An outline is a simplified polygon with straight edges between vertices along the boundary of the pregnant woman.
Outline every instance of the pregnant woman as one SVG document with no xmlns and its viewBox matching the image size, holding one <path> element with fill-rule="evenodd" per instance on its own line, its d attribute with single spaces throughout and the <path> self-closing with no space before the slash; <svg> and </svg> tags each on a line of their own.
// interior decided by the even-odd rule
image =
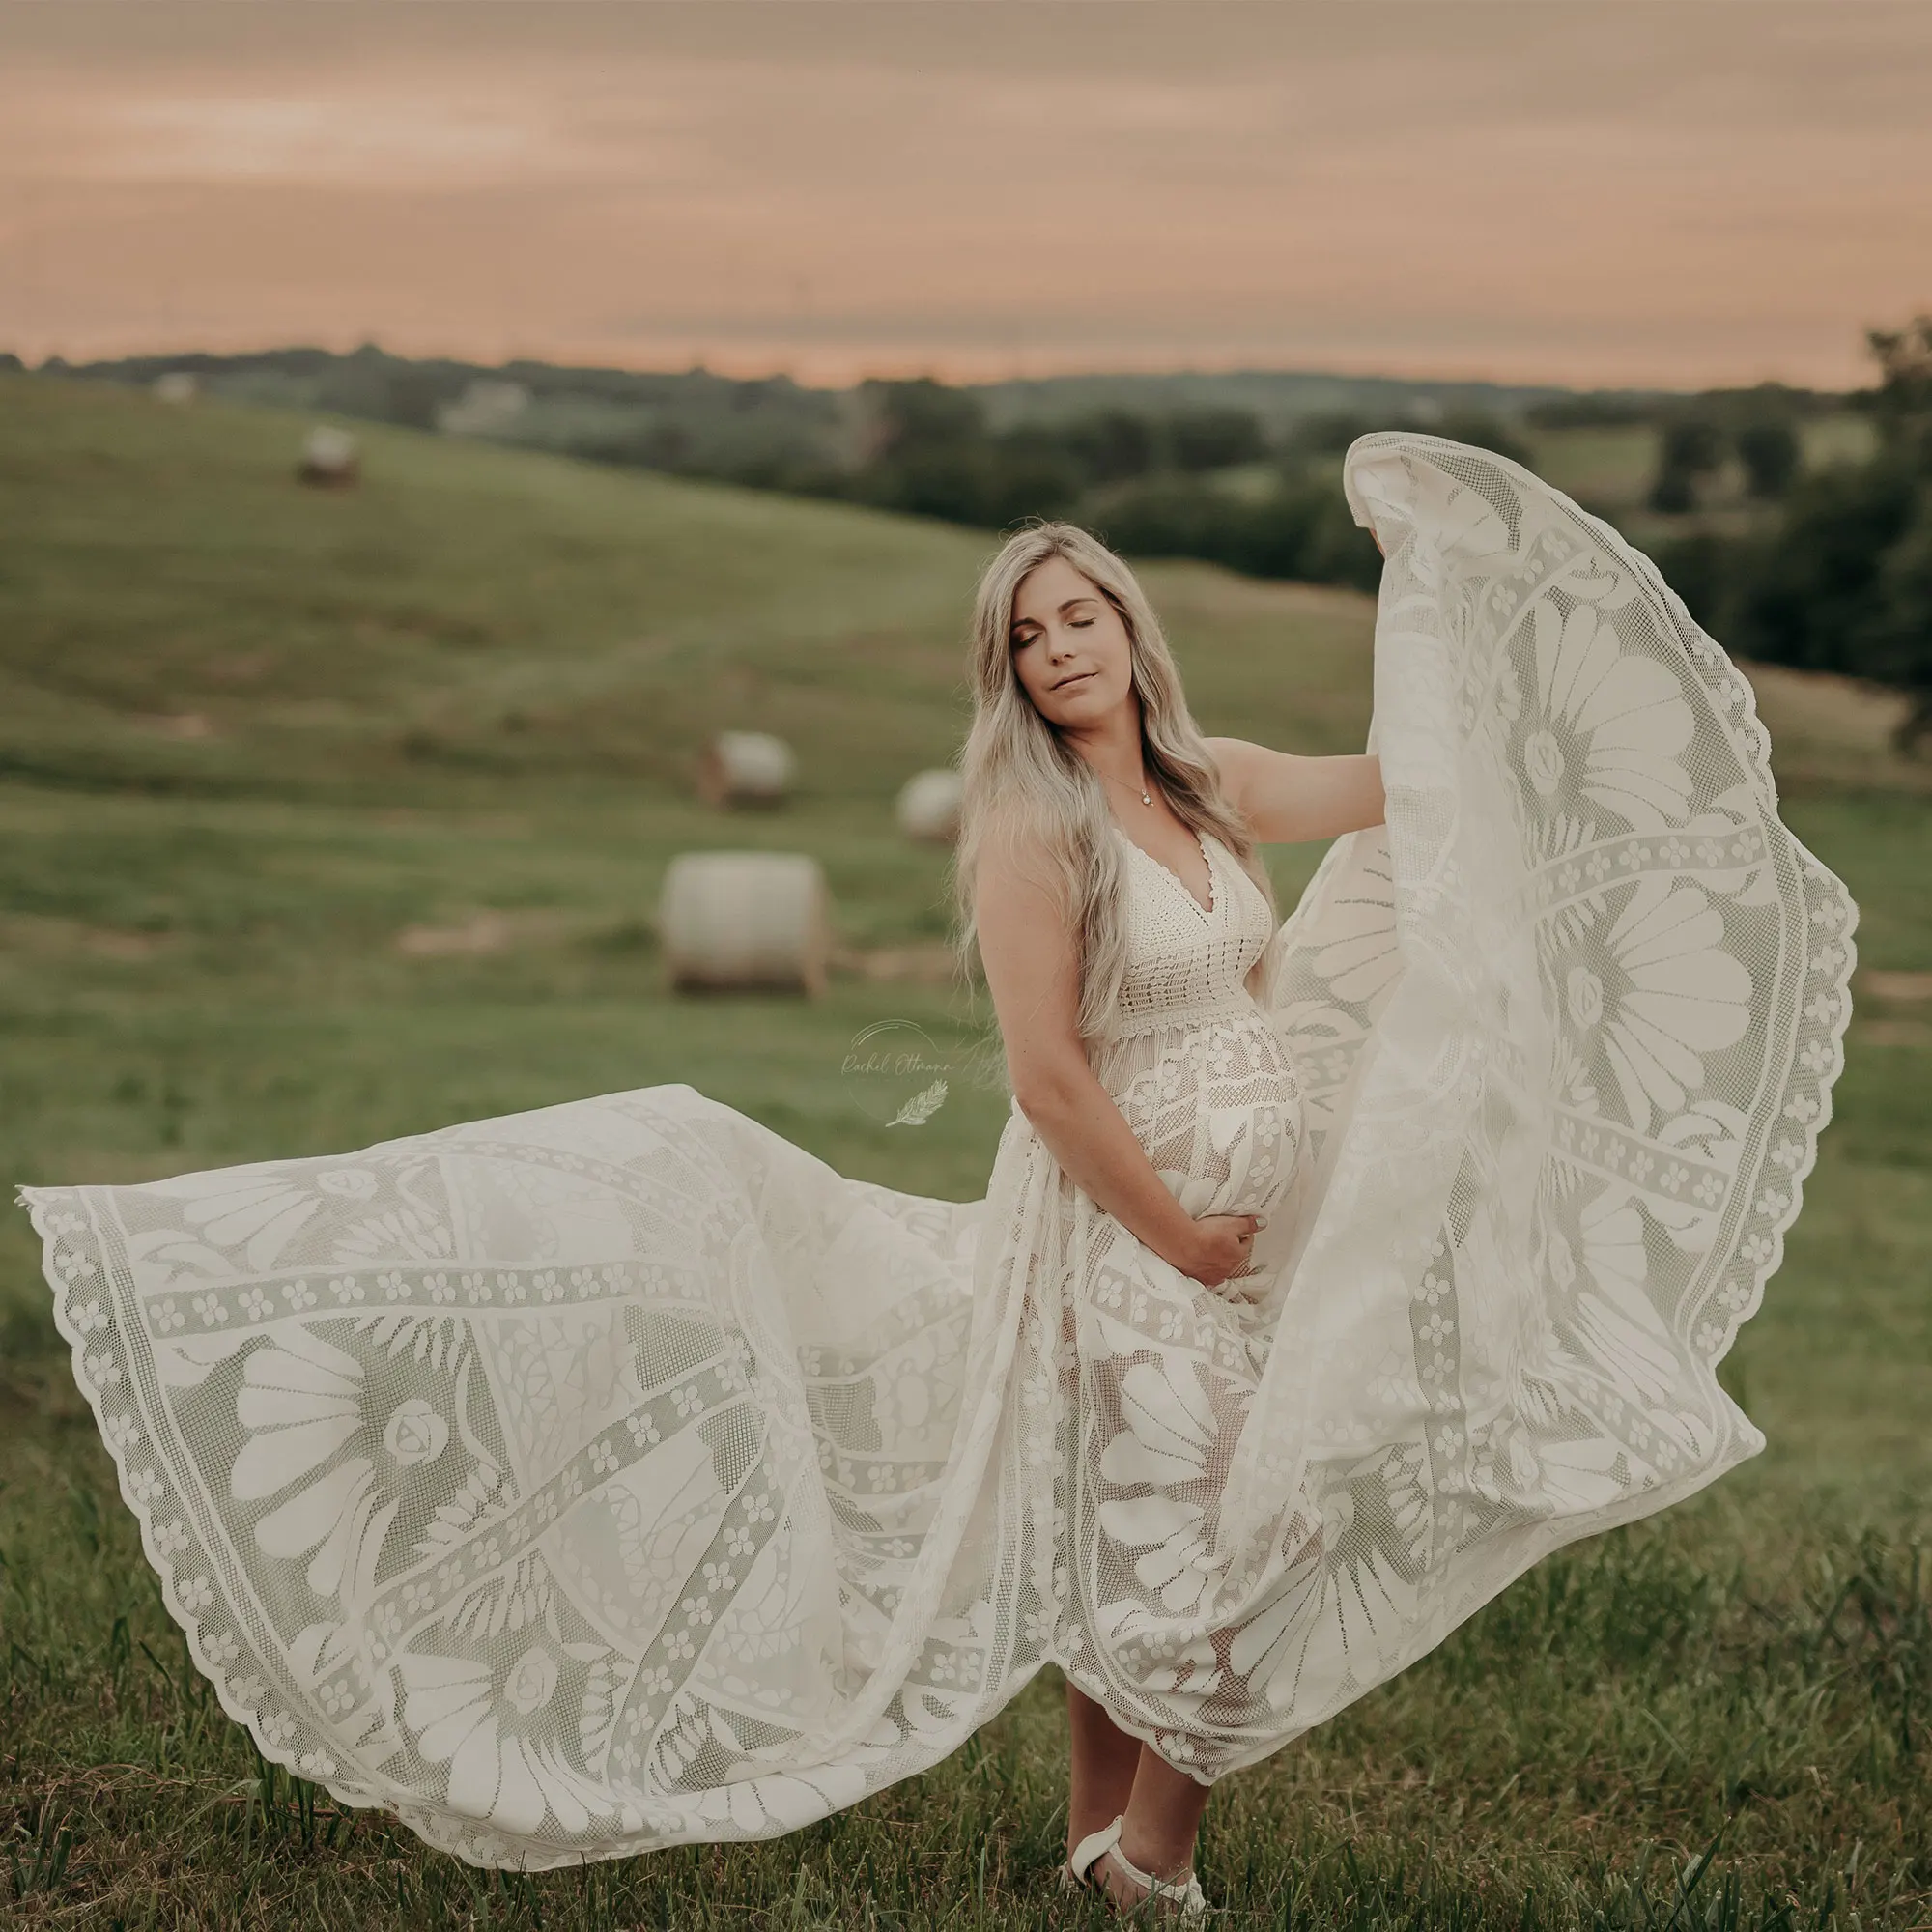
<svg viewBox="0 0 1932 1932">
<path fill-rule="evenodd" d="M 1350 451 L 1347 491 L 1384 553 L 1370 756 L 1311 760 L 1197 731 L 1154 614 L 1121 560 L 1065 526 L 1015 535 L 988 567 L 978 603 L 957 890 L 998 1012 L 1014 1096 L 984 1199 L 961 1205 L 853 1180 L 689 1085 L 658 1086 L 457 1126 L 339 1156 L 279 1160 L 135 1186 L 28 1189 L 72 1359 L 193 1656 L 266 1754 L 476 1863 L 534 1867 L 793 1830 L 938 1762 L 1051 1662 L 1067 1680 L 1074 1740 L 1066 1881 L 1198 1912 L 1193 1837 L 1211 1784 L 1278 1749 L 1419 1657 L 1547 1551 L 1688 1496 L 1763 1445 L 1714 1373 L 1778 1260 L 1842 1060 L 1854 906 L 1781 823 L 1748 687 L 1639 554 L 1515 464 L 1436 438 L 1381 434 Z M 1279 925 L 1258 843 L 1339 835 L 1296 910 Z"/>
</svg>

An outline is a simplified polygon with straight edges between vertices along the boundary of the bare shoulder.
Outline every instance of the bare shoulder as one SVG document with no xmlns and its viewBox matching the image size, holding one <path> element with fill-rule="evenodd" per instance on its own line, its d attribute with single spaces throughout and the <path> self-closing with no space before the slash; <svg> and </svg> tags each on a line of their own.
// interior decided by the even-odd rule
<svg viewBox="0 0 1932 1932">
<path fill-rule="evenodd" d="M 1248 801 L 1257 758 L 1265 755 L 1267 749 L 1240 739 L 1229 737 L 1208 737 L 1204 741 L 1216 764 L 1225 797 L 1244 817 L 1251 817 Z"/>
<path fill-rule="evenodd" d="M 974 896 L 980 905 L 990 895 L 1005 903 L 1030 902 L 1036 911 L 1042 900 L 1056 899 L 1055 867 L 1037 830 L 1009 815 L 993 816 L 982 828 L 974 862 Z"/>
<path fill-rule="evenodd" d="M 1036 971 L 1043 958 L 1056 957 L 1071 946 L 1074 923 L 1067 900 L 1067 883 L 1037 829 L 1008 818 L 988 822 L 978 841 L 972 885 L 975 923 L 989 974 L 995 972 L 995 958 L 1008 962 L 1009 970 Z"/>
</svg>

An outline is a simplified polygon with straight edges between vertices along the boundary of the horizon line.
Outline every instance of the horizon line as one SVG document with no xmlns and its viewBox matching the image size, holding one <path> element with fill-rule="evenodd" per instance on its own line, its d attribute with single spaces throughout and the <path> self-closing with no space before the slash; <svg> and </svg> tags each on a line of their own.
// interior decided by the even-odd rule
<svg viewBox="0 0 1932 1932">
<path fill-rule="evenodd" d="M 415 353 L 387 348 L 372 334 L 347 350 L 324 342 L 287 340 L 236 348 L 186 347 L 137 349 L 77 360 L 54 349 L 37 360 L 0 344 L 0 354 L 17 361 L 24 373 L 102 368 L 123 363 L 163 362 L 196 358 L 224 361 L 306 352 L 345 360 L 368 350 L 399 363 L 445 363 L 498 374 L 522 365 L 575 372 L 677 376 L 704 375 L 738 383 L 782 380 L 800 390 L 838 395 L 873 382 L 930 381 L 941 386 L 964 389 L 1009 387 L 1106 379 L 1247 378 L 1387 384 L 1411 388 L 1463 388 L 1631 398 L 1681 397 L 1776 388 L 1799 394 L 1845 398 L 1871 392 L 1876 384 L 1825 387 L 1774 376 L 1695 385 L 1570 383 L 1492 375 L 1406 373 L 1384 366 L 1371 368 L 1251 363 L 1071 364 L 1049 371 L 950 377 L 932 360 L 862 374 L 842 383 L 804 381 L 790 368 L 756 358 L 710 358 L 701 351 L 689 362 L 562 359 L 523 351 L 493 361 L 449 351 Z"/>
</svg>

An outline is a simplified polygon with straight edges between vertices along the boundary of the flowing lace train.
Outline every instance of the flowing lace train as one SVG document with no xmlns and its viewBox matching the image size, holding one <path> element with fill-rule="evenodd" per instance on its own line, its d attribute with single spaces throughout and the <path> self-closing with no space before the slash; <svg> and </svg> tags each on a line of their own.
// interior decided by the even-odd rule
<svg viewBox="0 0 1932 1932">
<path fill-rule="evenodd" d="M 1282 933 L 1259 1002 L 1242 978 L 1271 936 L 1260 893 L 1213 844 L 1214 904 L 1129 864 L 1130 980 L 1096 1065 L 1166 1180 L 1194 1211 L 1264 1204 L 1252 1307 L 1200 1290 L 1094 1208 L 1014 1109 L 980 1202 L 938 1202 L 854 1180 L 688 1085 L 658 1086 L 442 1129 L 346 1155 L 266 1162 L 139 1185 L 27 1188 L 60 1323 L 170 1608 L 227 1709 L 270 1757 L 476 1863 L 540 1868 L 680 1842 L 784 1833 L 937 1762 L 1050 1661 L 1203 1781 L 1265 1756 L 1412 1661 L 1548 1550 L 1688 1495 L 1762 1445 L 1714 1372 L 1777 1262 L 1841 1065 L 1855 907 L 1781 823 L 1748 686 L 1638 554 L 1517 465 L 1435 438 L 1388 434 L 1349 452 L 1349 498 L 1388 552 L 1377 626 L 1374 737 L 1389 793 L 1387 827 L 1338 840 Z"/>
</svg>

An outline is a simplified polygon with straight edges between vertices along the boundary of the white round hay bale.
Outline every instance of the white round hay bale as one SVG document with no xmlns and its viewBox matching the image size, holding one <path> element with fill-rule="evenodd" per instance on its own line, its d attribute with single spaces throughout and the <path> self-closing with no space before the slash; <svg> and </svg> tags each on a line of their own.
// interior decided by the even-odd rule
<svg viewBox="0 0 1932 1932">
<path fill-rule="evenodd" d="M 829 896 L 818 861 L 807 855 L 751 851 L 687 852 L 674 857 L 666 874 L 659 904 L 659 937 L 673 989 L 790 989 L 815 996 L 825 991 L 830 949 Z"/>
<path fill-rule="evenodd" d="M 349 486 L 356 482 L 359 469 L 356 440 L 347 432 L 329 426 L 318 426 L 311 430 L 305 441 L 298 474 L 299 481 L 329 487 Z"/>
<path fill-rule="evenodd" d="M 956 770 L 937 768 L 919 772 L 899 790 L 896 807 L 897 821 L 905 836 L 917 839 L 952 843 L 957 838 L 963 792 L 962 777 Z"/>
<path fill-rule="evenodd" d="M 795 778 L 796 760 L 790 747 L 777 736 L 762 732 L 727 730 L 718 733 L 700 753 L 696 781 L 700 795 L 713 806 L 779 803 L 787 795 Z"/>
<path fill-rule="evenodd" d="M 157 376 L 153 383 L 153 393 L 157 401 L 167 404 L 181 406 L 191 404 L 198 394 L 199 384 L 195 373 L 187 371 L 166 371 Z"/>
</svg>

